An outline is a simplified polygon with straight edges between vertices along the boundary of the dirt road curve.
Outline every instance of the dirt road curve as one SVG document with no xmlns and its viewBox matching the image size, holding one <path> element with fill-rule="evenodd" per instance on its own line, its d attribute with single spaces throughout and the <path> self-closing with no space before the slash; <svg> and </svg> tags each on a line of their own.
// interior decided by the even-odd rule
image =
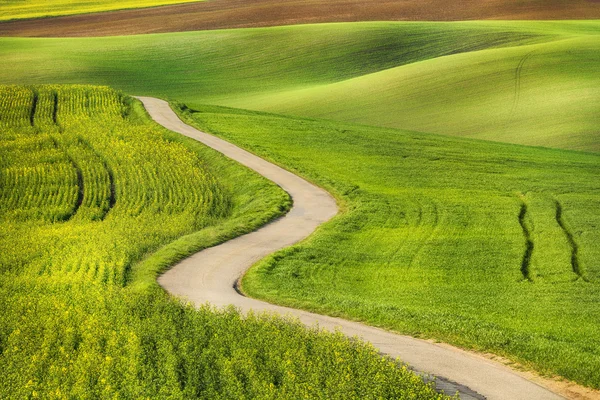
<svg viewBox="0 0 600 400">
<path fill-rule="evenodd" d="M 184 297 L 198 305 L 209 302 L 217 306 L 234 305 L 243 310 L 267 311 L 293 315 L 308 325 L 318 324 L 327 329 L 337 328 L 349 336 L 357 335 L 372 343 L 384 353 L 400 358 L 416 370 L 438 376 L 440 386 L 448 392 L 460 391 L 463 399 L 538 399 L 549 400 L 563 398 L 518 375 L 502 364 L 451 347 L 392 333 L 358 323 L 278 306 L 242 296 L 234 290 L 234 283 L 252 264 L 269 254 L 306 238 L 320 225 L 336 215 L 337 209 L 334 199 L 325 191 L 295 175 L 254 155 L 214 136 L 201 132 L 182 122 L 170 108 L 167 102 L 155 98 L 139 97 L 154 121 L 169 129 L 197 140 L 250 168 L 276 183 L 290 194 L 294 202 L 293 209 L 284 217 L 254 232 L 200 252 L 179 263 L 159 278 L 160 285 L 173 295 Z"/>
</svg>

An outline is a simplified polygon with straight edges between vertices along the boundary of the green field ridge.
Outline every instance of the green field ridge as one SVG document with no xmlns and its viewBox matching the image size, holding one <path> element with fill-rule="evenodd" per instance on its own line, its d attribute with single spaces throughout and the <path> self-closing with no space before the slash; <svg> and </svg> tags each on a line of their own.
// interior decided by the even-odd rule
<svg viewBox="0 0 600 400">
<path fill-rule="evenodd" d="M 0 74 L 0 83 L 88 83 L 110 85 L 130 93 L 175 99 L 191 106 L 209 104 L 266 111 L 281 114 L 323 118 L 364 124 L 530 145 L 600 152 L 598 133 L 600 97 L 594 88 L 600 84 L 596 66 L 600 61 L 600 23 L 596 21 L 472 21 L 447 23 L 431 22 L 371 22 L 322 24 L 101 38 L 44 39 L 22 38 L 0 38 L 0 54 L 7 64 Z"/>
</svg>

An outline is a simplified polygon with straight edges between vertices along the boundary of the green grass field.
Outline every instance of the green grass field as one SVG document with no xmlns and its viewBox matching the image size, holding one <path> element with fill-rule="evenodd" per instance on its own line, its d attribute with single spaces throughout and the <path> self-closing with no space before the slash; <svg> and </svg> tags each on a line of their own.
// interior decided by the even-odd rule
<svg viewBox="0 0 600 400">
<path fill-rule="evenodd" d="M 474 52 L 430 60 L 390 69 L 337 83 L 290 91 L 275 95 L 262 95 L 231 102 L 234 106 L 253 108 L 251 104 L 261 104 L 257 108 L 280 113 L 318 117 L 434 133 L 540 146 L 600 151 L 600 91 L 593 89 L 600 86 L 600 35 L 567 39 L 551 43 Z"/>
<path fill-rule="evenodd" d="M 307 329 L 298 323 L 264 315 L 243 317 L 233 309 L 214 312 L 208 306 L 198 310 L 170 298 L 155 282 L 158 273 L 189 254 L 260 226 L 289 208 L 289 198 L 281 189 L 197 142 L 168 131 L 149 121 L 140 104 L 106 87 L 67 86 L 0 86 L 0 309 L 0 397 L 4 399 L 45 398 L 160 398 L 179 399 L 202 398 L 445 398 L 396 361 L 382 358 L 374 347 L 341 336 Z"/>
<path fill-rule="evenodd" d="M 90 83 L 111 85 L 130 93 L 172 98 L 190 105 L 211 104 L 330 119 L 374 125 L 532 145 L 600 152 L 600 140 L 598 136 L 600 93 L 592 88 L 599 87 L 600 21 L 544 22 L 497 22 L 417 23 L 378 22 L 310 25 L 103 38 L 53 39 L 0 38 L 0 55 L 5 63 L 0 75 L 0 83 Z"/>
<path fill-rule="evenodd" d="M 295 171 L 330 190 L 342 204 L 343 214 L 306 242 L 263 261 L 246 276 L 243 289 L 255 296 L 284 304 L 364 321 L 403 332 L 504 355 L 542 373 L 558 375 L 600 389 L 599 235 L 600 211 L 600 144 L 600 73 L 600 21 L 512 22 L 497 21 L 449 23 L 359 23 L 311 25 L 102 38 L 56 39 L 0 38 L 0 56 L 5 61 L 0 72 L 0 83 L 86 83 L 111 85 L 132 94 L 157 96 L 184 103 L 199 112 L 186 116 L 200 126 Z M 160 267 L 122 268 L 111 280 L 139 288 L 154 287 L 155 274 L 178 257 L 148 257 L 152 265 L 160 260 Z M 63 220 L 73 213 L 64 204 L 39 219 Z M 90 214 L 101 220 L 111 205 L 100 196 Z M 232 230 L 237 222 L 226 209 L 218 221 Z M 10 213 L 13 220 L 34 218 L 38 210 Z M 218 174 L 217 188 L 240 177 Z M 285 113 L 294 117 L 225 108 L 221 106 Z M 89 172 L 107 194 L 101 172 Z M 71 185 L 63 197 L 78 198 Z M 560 148 L 544 149 L 492 141 Z M 326 118 L 321 120 L 304 119 L 297 116 Z M 246 193 L 245 201 L 259 201 Z M 79 177 L 57 177 L 70 182 Z"/>
<path fill-rule="evenodd" d="M 186 120 L 288 168 L 330 190 L 342 204 L 343 213 L 311 239 L 260 262 L 243 279 L 243 289 L 252 296 L 286 305 L 362 321 L 402 332 L 506 356 L 544 374 L 557 375 L 600 389 L 600 310 L 596 306 L 600 300 L 600 155 L 570 151 L 545 149 L 317 120 L 295 118 L 208 106 L 183 113 Z"/>
<path fill-rule="evenodd" d="M 50 1 L 44 0 L 3 0 L 0 4 L 0 21 L 6 20 L 67 15 L 97 12 L 116 10 L 148 7 L 197 1 L 203 0 L 98 0 L 54 0 Z"/>
</svg>

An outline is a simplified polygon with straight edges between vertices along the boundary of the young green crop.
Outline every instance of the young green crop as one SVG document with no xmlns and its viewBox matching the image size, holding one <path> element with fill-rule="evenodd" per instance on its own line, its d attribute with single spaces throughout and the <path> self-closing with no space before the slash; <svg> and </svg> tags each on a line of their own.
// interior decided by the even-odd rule
<svg viewBox="0 0 600 400">
<path fill-rule="evenodd" d="M 0 87 L 0 310 L 0 399 L 44 398 L 153 398 L 187 399 L 196 398 L 340 398 L 445 399 L 399 362 L 381 357 L 375 348 L 359 341 L 306 328 L 297 323 L 266 315 L 241 316 L 235 309 L 213 311 L 208 305 L 198 310 L 169 298 L 156 283 L 156 274 L 190 254 L 261 226 L 290 207 L 290 199 L 281 189 L 204 146 L 151 124 L 138 103 L 106 87 L 68 86 Z"/>
<path fill-rule="evenodd" d="M 50 1 L 38 0 L 4 0 L 0 6 L 0 21 L 4 20 L 45 17 L 107 11 L 158 6 L 163 5 L 184 3 L 198 1 L 202 0 L 101 0 L 54 0 Z"/>
<path fill-rule="evenodd" d="M 600 152 L 600 140 L 598 136 L 600 91 L 593 89 L 600 86 L 600 21 L 472 21 L 448 23 L 418 22 L 372 22 L 304 25 L 254 29 L 240 29 L 121 37 L 64 39 L 0 38 L 0 57 L 6 62 L 0 73 L 0 83 L 89 83 L 110 85 L 130 93 L 175 99 L 188 105 L 209 104 L 349 122 L 531 145 Z"/>
<path fill-rule="evenodd" d="M 412 335 L 433 338 L 465 347 L 503 355 L 545 374 L 558 375 L 600 389 L 600 290 L 600 155 L 534 148 L 325 121 L 294 118 L 209 106 L 182 114 L 188 121 L 269 159 L 327 188 L 342 203 L 344 212 L 307 241 L 259 262 L 243 279 L 243 289 L 252 296 L 285 305 L 362 321 Z"/>
</svg>

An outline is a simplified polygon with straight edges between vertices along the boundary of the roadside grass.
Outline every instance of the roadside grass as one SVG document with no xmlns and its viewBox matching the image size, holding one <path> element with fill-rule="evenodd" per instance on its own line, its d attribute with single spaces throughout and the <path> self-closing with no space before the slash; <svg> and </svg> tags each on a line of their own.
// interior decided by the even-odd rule
<svg viewBox="0 0 600 400">
<path fill-rule="evenodd" d="M 50 1 L 44 0 L 3 0 L 0 4 L 0 21 L 17 19 L 34 18 L 68 15 L 117 10 L 150 7 L 163 5 L 193 2 L 203 0 L 101 0 L 54 0 Z"/>
<path fill-rule="evenodd" d="M 373 346 L 342 336 L 303 327 L 299 322 L 262 314 L 242 316 L 235 309 L 213 310 L 208 304 L 198 310 L 168 296 L 156 283 L 157 274 L 192 253 L 258 227 L 287 211 L 291 199 L 276 185 L 197 142 L 168 131 L 150 121 L 138 102 L 106 87 L 74 86 L 0 86 L 0 310 L 0 398 L 167 398 L 171 399 L 248 398 L 274 399 L 285 398 L 379 398 L 446 399 L 398 361 L 382 357 Z"/>
<path fill-rule="evenodd" d="M 290 26 L 269 28 L 208 31 L 120 37 L 59 39 L 0 38 L 0 55 L 5 62 L 0 75 L 0 83 L 87 83 L 111 85 L 129 93 L 175 99 L 190 105 L 211 104 L 421 131 L 548 147 L 556 147 L 599 152 L 600 94 L 595 88 L 600 85 L 597 67 L 600 61 L 600 21 L 474 21 L 449 23 L 413 22 L 370 22 Z"/>
<path fill-rule="evenodd" d="M 344 212 L 306 241 L 257 263 L 243 279 L 242 288 L 249 295 L 275 303 L 361 321 L 419 337 L 431 338 L 467 348 L 499 354 L 547 375 L 557 375 L 594 388 L 600 388 L 600 312 L 598 308 L 600 273 L 600 155 L 589 153 L 528 147 L 320 120 L 304 119 L 212 106 L 204 106 L 179 112 L 189 122 L 287 168 L 330 190 L 342 205 Z"/>
</svg>

